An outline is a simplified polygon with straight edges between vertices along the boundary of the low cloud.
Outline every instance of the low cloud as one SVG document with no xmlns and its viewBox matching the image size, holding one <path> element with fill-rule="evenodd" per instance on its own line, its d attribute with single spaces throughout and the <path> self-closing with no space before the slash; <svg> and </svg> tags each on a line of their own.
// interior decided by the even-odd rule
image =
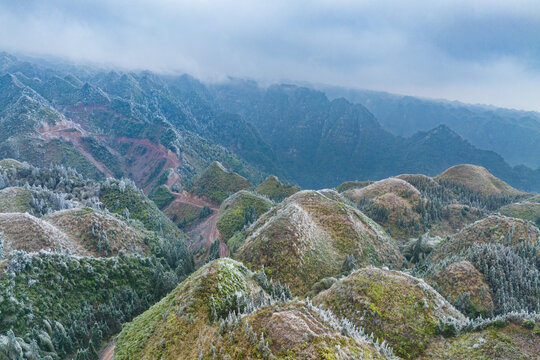
<svg viewBox="0 0 540 360">
<path fill-rule="evenodd" d="M 53 55 L 76 61 L 110 65 L 130 69 L 148 69 L 160 72 L 187 72 L 210 82 L 229 76 L 250 77 L 267 82 L 280 81 L 305 81 L 379 90 L 415 95 L 534 110 L 540 110 L 540 105 L 534 97 L 540 92 L 540 43 L 536 37 L 540 32 L 540 4 L 532 1 L 475 1 L 473 5 L 468 1 L 381 1 L 377 2 L 336 0 L 332 1 L 224 1 L 110 0 L 84 1 L 54 0 L 45 1 L 0 2 L 0 48 L 8 51 L 36 55 Z"/>
</svg>

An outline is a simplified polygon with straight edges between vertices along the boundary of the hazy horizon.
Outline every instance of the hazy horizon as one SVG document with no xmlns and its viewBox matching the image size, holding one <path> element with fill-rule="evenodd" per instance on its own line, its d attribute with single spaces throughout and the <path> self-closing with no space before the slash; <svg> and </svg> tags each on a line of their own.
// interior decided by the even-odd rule
<svg viewBox="0 0 540 360">
<path fill-rule="evenodd" d="M 540 4 L 531 1 L 505 2 L 481 1 L 471 4 L 465 1 L 444 1 L 436 3 L 417 1 L 406 3 L 391 1 L 376 3 L 350 1 L 276 2 L 268 3 L 257 1 L 224 1 L 217 4 L 207 1 L 118 1 L 71 2 L 64 0 L 53 0 L 44 5 L 37 1 L 26 1 L 22 3 L 0 3 L 0 49 L 11 53 L 39 57 L 55 57 L 75 63 L 86 63 L 125 70 L 148 70 L 160 73 L 187 73 L 207 82 L 221 81 L 229 76 L 256 80 L 265 84 L 276 82 L 309 83 L 386 92 L 390 93 L 526 110 L 540 111 L 536 96 L 540 89 L 540 45 L 535 36 L 539 29 Z"/>
</svg>

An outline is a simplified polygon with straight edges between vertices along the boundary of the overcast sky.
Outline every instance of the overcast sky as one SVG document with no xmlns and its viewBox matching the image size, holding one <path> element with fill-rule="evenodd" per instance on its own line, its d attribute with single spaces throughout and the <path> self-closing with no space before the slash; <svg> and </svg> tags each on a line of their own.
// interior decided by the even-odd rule
<svg viewBox="0 0 540 360">
<path fill-rule="evenodd" d="M 430 1 L 395 0 L 391 1 L 333 0 L 324 1 L 268 0 L 225 1 L 213 0 L 107 0 L 87 1 L 65 0 L 0 0 L 0 50 L 33 55 L 53 55 L 80 61 L 162 72 L 186 72 L 205 80 L 218 80 L 228 76 L 249 77 L 267 82 L 284 81 L 304 81 L 487 104 L 540 111 L 540 1 L 498 0 Z"/>
</svg>

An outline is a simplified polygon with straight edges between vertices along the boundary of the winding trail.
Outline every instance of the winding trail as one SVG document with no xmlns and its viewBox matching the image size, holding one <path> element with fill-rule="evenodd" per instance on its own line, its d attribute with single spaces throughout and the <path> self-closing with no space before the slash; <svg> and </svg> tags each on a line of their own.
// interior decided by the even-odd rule
<svg viewBox="0 0 540 360">
<path fill-rule="evenodd" d="M 201 209 L 205 206 L 209 207 L 214 211 L 212 215 L 200 221 L 198 221 L 189 227 L 186 232 L 194 242 L 191 246 L 194 249 L 198 249 L 204 244 L 208 249 L 217 238 L 220 242 L 220 257 L 225 257 L 229 255 L 229 249 L 222 239 L 217 228 L 217 223 L 219 216 L 220 206 L 204 198 L 197 196 L 186 191 L 182 191 L 181 193 L 171 191 L 175 198 L 171 204 L 167 208 L 175 205 L 172 204 L 187 204 Z M 202 235 L 203 239 L 202 241 L 195 241 Z M 165 213 L 168 209 L 164 209 Z"/>
<path fill-rule="evenodd" d="M 37 129 L 38 133 L 46 140 L 49 140 L 61 138 L 67 141 L 71 141 L 74 147 L 94 165 L 94 166 L 108 177 L 114 177 L 111 171 L 102 163 L 96 159 L 87 151 L 84 148 L 80 142 L 80 138 L 88 136 L 88 134 L 84 131 L 80 125 L 66 119 L 61 120 L 54 125 L 44 124 L 42 128 Z"/>
<path fill-rule="evenodd" d="M 115 343 L 113 342 L 104 350 L 100 357 L 100 360 L 113 360 L 114 355 Z"/>
</svg>

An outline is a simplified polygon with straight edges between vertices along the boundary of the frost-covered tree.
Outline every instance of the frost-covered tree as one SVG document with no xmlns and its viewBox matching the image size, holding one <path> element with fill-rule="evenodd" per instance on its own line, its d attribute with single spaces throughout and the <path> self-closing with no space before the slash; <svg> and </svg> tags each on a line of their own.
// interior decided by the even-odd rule
<svg viewBox="0 0 540 360">
<path fill-rule="evenodd" d="M 5 336 L 0 336 L 0 354 L 3 354 L 7 359 L 20 360 L 24 360 L 23 354 L 23 350 L 21 346 L 17 340 L 13 331 L 9 330 Z"/>
<path fill-rule="evenodd" d="M 0 260 L 3 260 L 4 258 L 4 247 L 3 236 L 1 232 L 0 233 Z"/>
</svg>

